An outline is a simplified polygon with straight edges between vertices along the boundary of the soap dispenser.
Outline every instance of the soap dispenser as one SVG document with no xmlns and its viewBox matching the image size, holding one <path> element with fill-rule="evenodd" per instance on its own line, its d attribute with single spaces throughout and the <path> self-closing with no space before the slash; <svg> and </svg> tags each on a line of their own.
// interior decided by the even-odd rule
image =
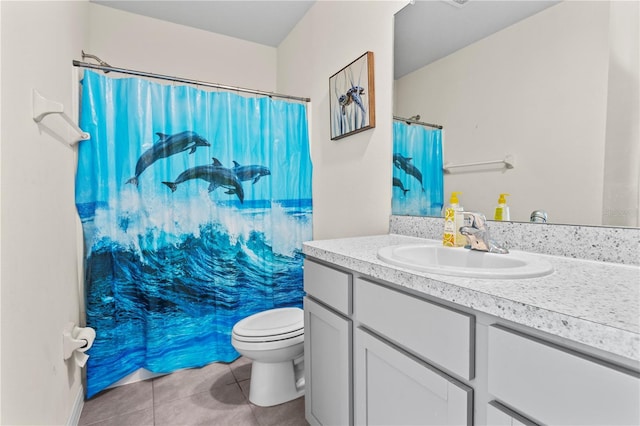
<svg viewBox="0 0 640 426">
<path fill-rule="evenodd" d="M 511 195 L 506 193 L 500 193 L 498 201 L 498 205 L 495 210 L 494 220 L 499 221 L 510 221 L 510 216 L 509 207 L 506 203 L 506 199 L 505 197 Z"/>
<path fill-rule="evenodd" d="M 459 228 L 463 226 L 463 208 L 459 203 L 458 195 L 462 192 L 452 192 L 449 203 L 445 208 L 444 213 L 444 222 L 443 245 L 449 247 L 460 247 L 466 245 L 466 237 L 459 232 Z"/>
</svg>

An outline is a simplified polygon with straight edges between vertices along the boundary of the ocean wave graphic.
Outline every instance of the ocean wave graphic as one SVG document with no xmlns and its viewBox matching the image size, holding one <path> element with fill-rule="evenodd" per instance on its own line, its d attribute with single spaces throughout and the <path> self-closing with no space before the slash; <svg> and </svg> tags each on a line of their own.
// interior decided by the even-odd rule
<svg viewBox="0 0 640 426">
<path fill-rule="evenodd" d="M 164 196 L 142 196 L 135 190 L 123 192 L 118 200 L 108 203 L 88 203 L 77 206 L 85 229 L 85 246 L 93 250 L 96 241 L 106 237 L 111 241 L 133 249 L 137 254 L 148 248 L 157 249 L 165 245 L 179 244 L 188 235 L 199 237 L 202 226 L 213 224 L 222 226 L 231 240 L 235 241 L 241 236 L 246 239 L 250 232 L 256 231 L 264 233 L 268 243 L 278 254 L 293 256 L 301 247 L 301 243 L 311 239 L 311 207 L 310 200 L 259 201 L 242 208 L 232 205 L 212 201 L 207 191 L 202 189 L 196 197 L 177 199 L 168 204 Z"/>
<path fill-rule="evenodd" d="M 162 200 L 139 199 L 133 190 L 131 196 L 121 198 L 116 207 L 103 204 L 77 206 L 85 228 L 87 253 L 85 273 L 87 324 L 97 330 L 96 340 L 89 352 L 87 388 L 88 398 L 140 367 L 156 372 L 169 372 L 181 368 L 202 366 L 214 361 L 233 361 L 238 355 L 230 343 L 231 328 L 240 319 L 257 312 L 278 307 L 302 306 L 303 291 L 301 242 L 311 238 L 311 203 L 304 200 L 249 204 L 243 209 L 214 203 L 206 197 L 179 201 L 171 207 L 161 206 Z"/>
</svg>

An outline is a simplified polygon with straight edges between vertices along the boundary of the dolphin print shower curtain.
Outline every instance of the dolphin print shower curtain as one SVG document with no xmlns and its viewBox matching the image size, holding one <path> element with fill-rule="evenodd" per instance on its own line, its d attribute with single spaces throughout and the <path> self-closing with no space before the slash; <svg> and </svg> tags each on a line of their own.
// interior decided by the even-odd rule
<svg viewBox="0 0 640 426">
<path fill-rule="evenodd" d="M 88 353 L 87 390 L 88 398 L 141 367 L 160 374 L 182 368 L 202 366 L 215 361 L 231 361 L 239 356 L 230 343 L 230 331 L 237 321 L 253 313 L 277 307 L 303 306 L 301 241 L 311 239 L 311 167 L 305 105 L 262 97 L 247 97 L 184 86 L 164 85 L 138 78 L 111 78 L 86 70 L 82 81 L 81 126 L 92 138 L 79 145 L 76 185 L 76 205 L 82 222 L 85 247 L 85 296 L 87 325 L 96 329 L 97 337 Z"/>
<path fill-rule="evenodd" d="M 444 201 L 443 174 L 443 160 L 442 129 L 428 129 L 421 125 L 414 124 L 410 125 L 400 121 L 394 121 L 393 128 L 393 172 L 392 183 L 393 187 L 392 200 L 392 214 L 397 215 L 430 216 L 440 216 Z"/>
</svg>

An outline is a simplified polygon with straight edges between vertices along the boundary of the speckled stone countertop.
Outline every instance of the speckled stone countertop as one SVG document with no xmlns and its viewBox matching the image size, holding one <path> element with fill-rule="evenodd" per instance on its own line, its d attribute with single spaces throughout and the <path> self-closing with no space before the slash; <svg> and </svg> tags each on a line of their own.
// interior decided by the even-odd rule
<svg viewBox="0 0 640 426">
<path fill-rule="evenodd" d="M 551 275 L 537 278 L 517 279 L 482 279 L 448 276 L 426 273 L 389 265 L 377 258 L 377 249 L 392 245 L 433 241 L 402 235 L 391 234 L 374 236 L 312 241 L 303 243 L 303 252 L 307 255 L 382 280 L 494 316 L 612 353 L 636 361 L 640 361 L 640 267 L 636 266 L 538 254 L 552 264 L 555 270 Z"/>
</svg>

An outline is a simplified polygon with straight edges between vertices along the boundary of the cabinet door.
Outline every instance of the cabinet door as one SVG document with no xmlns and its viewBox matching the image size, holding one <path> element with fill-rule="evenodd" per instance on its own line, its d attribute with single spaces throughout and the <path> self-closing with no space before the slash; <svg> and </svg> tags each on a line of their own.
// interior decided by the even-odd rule
<svg viewBox="0 0 640 426">
<path fill-rule="evenodd" d="M 305 413 L 307 421 L 312 425 L 352 425 L 351 392 L 351 344 L 352 332 L 351 321 L 333 312 L 319 304 L 309 297 L 304 297 L 305 330 L 304 353 L 305 365 Z"/>
<path fill-rule="evenodd" d="M 355 331 L 355 390 L 355 423 L 361 425 L 472 425 L 472 403 L 473 393 L 472 389 L 460 383 L 411 356 L 403 352 L 361 329 Z"/>
</svg>

